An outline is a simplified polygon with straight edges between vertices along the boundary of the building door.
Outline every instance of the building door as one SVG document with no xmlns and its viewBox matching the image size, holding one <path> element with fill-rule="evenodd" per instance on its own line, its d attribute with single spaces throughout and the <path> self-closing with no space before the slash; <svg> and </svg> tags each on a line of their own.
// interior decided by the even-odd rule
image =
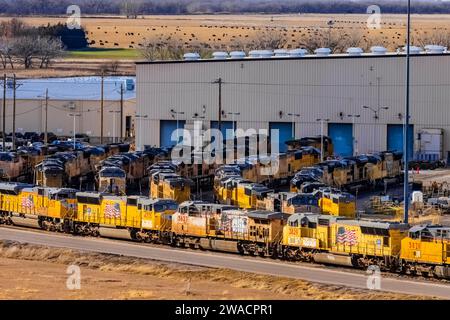
<svg viewBox="0 0 450 320">
<path fill-rule="evenodd" d="M 161 120 L 160 123 L 160 147 L 170 147 L 176 145 L 176 140 L 174 141 L 171 140 L 172 134 L 177 128 L 177 121 L 175 120 Z M 183 129 L 185 124 L 185 120 L 181 120 L 179 121 L 178 122 L 178 127 L 179 129 Z M 180 135 L 180 139 L 181 141 L 181 137 Z"/>
<path fill-rule="evenodd" d="M 233 130 L 233 121 L 221 121 L 221 132 L 223 136 L 223 141 L 227 140 L 227 138 L 230 138 L 234 136 L 234 135 L 230 137 L 227 137 L 227 130 Z M 219 128 L 219 124 L 218 121 L 211 121 L 211 129 L 217 129 Z"/>
<path fill-rule="evenodd" d="M 291 140 L 292 140 L 292 124 L 290 121 L 289 123 L 283 122 L 270 122 L 269 125 L 269 135 L 271 135 L 272 130 L 278 130 L 279 138 L 279 144 L 278 142 L 280 152 L 286 152 L 287 150 L 287 146 L 285 142 Z M 270 139 L 269 142 L 270 144 Z"/>
<path fill-rule="evenodd" d="M 129 137 L 131 136 L 131 132 L 132 128 L 131 129 L 132 123 L 132 117 L 130 116 L 126 116 L 125 121 L 125 137 Z"/>
<path fill-rule="evenodd" d="M 352 124 L 338 123 L 329 123 L 328 128 L 328 135 L 332 140 L 334 148 L 334 154 L 341 157 L 349 156 L 353 156 L 353 141 Z"/>
<path fill-rule="evenodd" d="M 387 127 L 387 149 L 390 151 L 403 151 L 403 124 L 388 124 Z M 414 129 L 413 125 L 410 125 L 409 129 L 408 138 L 409 150 L 409 154 L 410 160 L 414 153 Z"/>
</svg>

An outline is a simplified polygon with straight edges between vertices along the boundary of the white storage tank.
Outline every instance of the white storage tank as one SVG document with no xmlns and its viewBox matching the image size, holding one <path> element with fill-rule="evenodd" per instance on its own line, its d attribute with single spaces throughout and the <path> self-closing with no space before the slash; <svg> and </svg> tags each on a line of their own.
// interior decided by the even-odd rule
<svg viewBox="0 0 450 320">
<path fill-rule="evenodd" d="M 441 54 L 445 52 L 446 50 L 447 49 L 443 46 L 437 45 L 426 45 L 425 48 L 426 52 L 430 54 Z"/>
<path fill-rule="evenodd" d="M 385 47 L 381 46 L 375 46 L 371 47 L 371 50 L 372 54 L 381 55 L 385 55 L 387 53 L 387 49 Z"/>
<path fill-rule="evenodd" d="M 233 59 L 242 59 L 246 57 L 246 53 L 243 51 L 234 51 L 230 52 L 230 58 Z"/>
<path fill-rule="evenodd" d="M 314 51 L 314 53 L 318 56 L 327 56 L 331 53 L 331 49 L 329 48 L 319 48 Z"/>
<path fill-rule="evenodd" d="M 183 55 L 184 59 L 184 60 L 189 61 L 195 60 L 199 60 L 200 59 L 200 55 L 197 53 L 187 53 Z"/>
<path fill-rule="evenodd" d="M 346 52 L 350 55 L 354 56 L 358 56 L 362 54 L 364 52 L 362 48 L 356 47 L 352 47 L 348 48 Z"/>
<path fill-rule="evenodd" d="M 227 52 L 223 52 L 219 51 L 221 52 L 215 52 L 212 54 L 213 58 L 214 59 L 219 60 L 223 60 L 228 58 L 229 56 Z"/>
<path fill-rule="evenodd" d="M 300 49 L 293 49 L 288 52 L 289 56 L 294 57 L 302 57 L 308 53 L 309 52 L 305 49 L 304 49 L 298 48 Z"/>
</svg>

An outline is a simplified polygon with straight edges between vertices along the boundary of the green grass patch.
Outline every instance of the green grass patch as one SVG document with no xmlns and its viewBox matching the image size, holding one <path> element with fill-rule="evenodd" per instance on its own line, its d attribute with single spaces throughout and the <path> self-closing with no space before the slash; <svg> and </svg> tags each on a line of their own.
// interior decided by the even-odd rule
<svg viewBox="0 0 450 320">
<path fill-rule="evenodd" d="M 76 50 L 72 50 L 68 51 L 67 57 L 70 58 L 95 59 L 110 59 L 114 60 L 125 59 L 137 60 L 142 58 L 138 49 L 119 49 L 113 48 L 109 49 L 105 48 L 106 49 L 100 48 L 88 48 L 86 49 Z"/>
</svg>

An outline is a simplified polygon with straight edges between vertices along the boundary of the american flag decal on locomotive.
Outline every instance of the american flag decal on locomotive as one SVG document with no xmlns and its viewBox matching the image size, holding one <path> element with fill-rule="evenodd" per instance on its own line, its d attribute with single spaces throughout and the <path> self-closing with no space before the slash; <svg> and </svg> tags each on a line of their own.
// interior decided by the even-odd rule
<svg viewBox="0 0 450 320">
<path fill-rule="evenodd" d="M 105 207 L 105 218 L 119 218 L 121 217 L 120 204 L 118 203 L 107 203 Z"/>
<path fill-rule="evenodd" d="M 29 196 L 22 198 L 21 202 L 21 206 L 25 208 L 30 208 L 30 209 L 34 207 L 34 204 L 33 197 L 34 196 L 30 195 Z"/>
<path fill-rule="evenodd" d="M 345 227 L 340 227 L 338 228 L 337 239 L 337 243 L 340 244 L 356 245 L 357 243 L 357 235 L 355 230 L 346 230 Z"/>
</svg>

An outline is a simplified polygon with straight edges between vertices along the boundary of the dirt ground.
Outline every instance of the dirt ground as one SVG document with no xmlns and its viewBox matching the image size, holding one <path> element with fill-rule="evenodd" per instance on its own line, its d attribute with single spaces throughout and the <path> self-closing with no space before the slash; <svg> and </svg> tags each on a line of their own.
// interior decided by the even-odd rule
<svg viewBox="0 0 450 320">
<path fill-rule="evenodd" d="M 12 242 L 2 241 L 0 245 L 0 299 L 201 299 L 238 299 L 242 300 L 253 299 L 339 299 L 343 300 L 354 299 L 425 299 L 421 297 L 348 288 L 341 286 L 333 286 L 317 284 L 304 281 L 238 272 L 229 270 L 197 267 L 109 255 L 90 253 L 20 244 Z M 66 283 L 68 278 L 67 269 L 71 265 L 80 266 L 81 276 L 81 286 L 79 290 L 68 290 Z"/>
</svg>

